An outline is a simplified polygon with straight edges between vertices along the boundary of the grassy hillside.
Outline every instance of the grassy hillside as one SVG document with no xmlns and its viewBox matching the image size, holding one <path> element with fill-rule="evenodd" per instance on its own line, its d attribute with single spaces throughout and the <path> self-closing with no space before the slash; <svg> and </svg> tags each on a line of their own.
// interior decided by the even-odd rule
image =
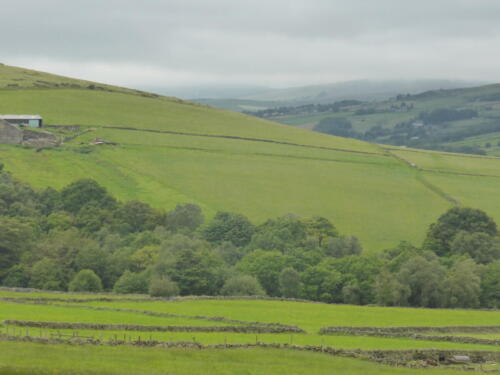
<svg viewBox="0 0 500 375">
<path fill-rule="evenodd" d="M 500 221 L 500 208 L 486 204 L 497 187 L 485 178 L 482 186 L 470 182 L 457 186 L 454 181 L 459 175 L 442 174 L 438 165 L 428 167 L 438 172 L 419 171 L 400 159 L 398 155 L 373 144 L 350 139 L 326 135 L 176 99 L 0 65 L 0 113 L 40 113 L 52 131 L 62 131 L 64 125 L 78 125 L 80 129 L 66 132 L 77 137 L 67 141 L 61 147 L 40 151 L 14 146 L 0 145 L 0 161 L 18 177 L 38 187 L 53 186 L 59 188 L 78 178 L 87 177 L 94 178 L 122 200 L 139 199 L 168 210 L 179 203 L 191 202 L 200 205 L 209 217 L 219 210 L 241 212 L 258 223 L 272 217 L 293 213 L 303 216 L 324 216 L 332 220 L 341 232 L 360 237 L 366 252 L 377 251 L 406 239 L 419 245 L 427 226 L 453 204 L 446 194 L 465 204 L 485 209 Z M 459 163 L 453 173 L 486 168 L 483 159 L 466 158 L 467 163 Z M 98 137 L 117 143 L 117 145 L 89 146 L 89 142 Z M 496 168 L 498 160 L 491 160 L 492 169 Z M 49 82 L 41 87 L 40 81 Z M 476 189 L 484 194 L 474 194 Z"/>
</svg>

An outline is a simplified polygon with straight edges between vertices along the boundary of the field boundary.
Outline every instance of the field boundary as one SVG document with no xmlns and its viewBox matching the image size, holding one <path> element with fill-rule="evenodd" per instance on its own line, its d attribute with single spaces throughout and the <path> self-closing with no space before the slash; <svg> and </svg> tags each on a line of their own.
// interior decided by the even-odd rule
<svg viewBox="0 0 500 375">
<path fill-rule="evenodd" d="M 190 136 L 199 137 L 218 138 L 222 139 L 241 140 L 255 142 L 269 143 L 285 145 L 299 147 L 317 149 L 359 154 L 383 156 L 388 157 L 387 153 L 381 153 L 365 151 L 348 150 L 340 148 L 302 144 L 290 142 L 259 138 L 237 136 L 212 134 L 194 133 L 152 129 L 114 126 L 100 126 L 104 129 L 113 129 L 130 131 L 147 132 L 166 134 Z"/>
<path fill-rule="evenodd" d="M 0 340 L 6 342 L 19 342 L 49 345 L 65 344 L 72 345 L 115 346 L 149 347 L 169 349 L 210 350 L 214 349 L 219 350 L 243 349 L 256 348 L 317 352 L 329 355 L 354 358 L 372 361 L 381 364 L 414 368 L 434 368 L 452 363 L 454 356 L 469 356 L 472 363 L 479 364 L 489 361 L 500 362 L 500 351 L 473 350 L 431 349 L 374 350 L 344 349 L 327 346 L 302 346 L 284 343 L 268 343 L 258 342 L 250 344 L 222 344 L 204 345 L 195 341 L 182 341 L 172 342 L 149 340 L 136 340 L 129 341 L 115 340 L 103 341 L 91 338 L 85 339 L 76 337 L 72 338 L 48 338 L 32 336 L 11 336 L 4 334 L 0 334 Z"/>
<path fill-rule="evenodd" d="M 138 325 L 122 324 L 109 324 L 93 323 L 71 322 L 49 322 L 35 321 L 13 320 L 6 320 L 2 323 L 7 326 L 52 329 L 106 330 L 125 331 L 152 332 L 220 332 L 243 333 L 307 333 L 299 328 L 280 326 L 263 326 L 259 325 L 245 326 L 177 326 L 173 325 L 165 326 Z"/>
<path fill-rule="evenodd" d="M 186 315 L 152 311 L 148 310 L 129 309 L 123 308 L 107 307 L 97 306 L 64 304 L 56 304 L 41 300 L 39 301 L 30 301 L 8 298 L 0 298 L 0 301 L 25 304 L 43 305 L 67 308 L 82 309 L 86 309 L 98 311 L 108 311 L 132 313 L 161 317 L 176 318 L 199 320 L 204 320 L 234 324 L 267 327 L 272 327 L 286 329 L 296 330 L 296 332 L 303 331 L 301 328 L 294 325 L 287 325 L 279 323 L 269 323 L 254 321 L 247 321 L 231 319 L 218 316 Z"/>
<path fill-rule="evenodd" d="M 444 341 L 469 344 L 500 345 L 500 340 L 479 338 L 467 336 L 439 335 L 432 335 L 432 333 L 451 333 L 455 332 L 464 333 L 489 333 L 496 332 L 500 333 L 500 326 L 447 326 L 435 327 L 425 326 L 403 327 L 361 327 L 333 326 L 331 327 L 324 327 L 320 329 L 319 334 L 324 335 L 332 335 L 369 336 L 380 337 L 405 338 L 428 341 Z"/>
</svg>

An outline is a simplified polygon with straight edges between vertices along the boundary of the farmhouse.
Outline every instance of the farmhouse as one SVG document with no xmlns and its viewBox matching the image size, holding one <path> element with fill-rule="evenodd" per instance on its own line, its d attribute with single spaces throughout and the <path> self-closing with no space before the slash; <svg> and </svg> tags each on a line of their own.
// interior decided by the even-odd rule
<svg viewBox="0 0 500 375">
<path fill-rule="evenodd" d="M 0 115 L 0 120 L 4 120 L 12 124 L 16 124 L 16 125 L 33 127 L 37 128 L 41 128 L 43 124 L 42 116 L 38 115 Z"/>
</svg>

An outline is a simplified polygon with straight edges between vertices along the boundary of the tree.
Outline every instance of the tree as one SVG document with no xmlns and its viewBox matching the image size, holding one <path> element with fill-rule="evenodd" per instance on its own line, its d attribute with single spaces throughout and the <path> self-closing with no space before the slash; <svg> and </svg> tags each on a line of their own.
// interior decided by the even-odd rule
<svg viewBox="0 0 500 375">
<path fill-rule="evenodd" d="M 54 260 L 48 258 L 44 258 L 34 264 L 31 270 L 30 275 L 30 281 L 29 285 L 34 288 L 46 290 L 65 290 L 65 283 L 64 270 L 60 267 L 59 263 Z"/>
<path fill-rule="evenodd" d="M 29 247 L 34 236 L 34 230 L 30 225 L 18 219 L 14 218 L 0 217 L 0 278 L 4 277 L 5 271 L 17 263 L 20 259 L 22 255 Z"/>
<path fill-rule="evenodd" d="M 268 295 L 273 296 L 280 296 L 280 291 L 279 276 L 282 271 L 287 265 L 289 259 L 278 251 L 271 251 L 255 250 L 244 257 L 237 265 L 237 269 L 244 273 L 256 277 Z"/>
<path fill-rule="evenodd" d="M 112 286 L 109 273 L 109 262 L 110 254 L 96 244 L 93 246 L 83 246 L 78 249 L 73 260 L 74 262 L 74 268 L 77 270 L 92 270 L 102 281 L 107 288 L 111 288 Z"/>
<path fill-rule="evenodd" d="M 221 290 L 221 295 L 232 296 L 265 296 L 266 294 L 256 278 L 252 276 L 248 275 L 238 274 L 227 279 L 223 286 Z"/>
<path fill-rule="evenodd" d="M 159 219 L 160 215 L 149 204 L 134 200 L 125 203 L 117 210 L 116 215 L 120 220 L 128 225 L 131 233 L 140 232 L 147 230 L 152 230 L 160 221 Z"/>
<path fill-rule="evenodd" d="M 417 256 L 406 262 L 401 268 L 397 276 L 400 284 L 407 288 L 410 292 L 408 297 L 408 301 L 411 306 L 430 307 L 440 307 L 445 305 L 445 285 L 446 270 L 439 263 L 436 259 L 429 260 L 421 256 Z"/>
<path fill-rule="evenodd" d="M 480 281 L 478 266 L 470 259 L 464 259 L 456 262 L 449 271 L 446 281 L 447 306 L 452 307 L 459 307 L 474 308 L 479 306 L 480 288 Z"/>
<path fill-rule="evenodd" d="M 13 287 L 24 287 L 24 288 L 28 287 L 29 283 L 30 276 L 29 271 L 25 265 L 17 264 L 12 267 L 8 269 L 2 282 L 2 286 Z"/>
<path fill-rule="evenodd" d="M 101 279 L 92 270 L 88 269 L 84 269 L 77 273 L 70 283 L 68 289 L 72 292 L 102 292 L 102 286 Z"/>
<path fill-rule="evenodd" d="M 480 295 L 481 306 L 489 308 L 500 308 L 500 261 L 496 261 L 491 263 L 484 267 L 481 274 L 481 297 Z"/>
<path fill-rule="evenodd" d="M 211 242 L 220 243 L 224 241 L 232 242 L 236 246 L 244 246 L 249 243 L 251 238 L 255 231 L 254 225 L 244 216 L 239 214 L 224 212 L 218 212 L 210 223 L 203 232 L 205 239 Z"/>
<path fill-rule="evenodd" d="M 500 259 L 500 244 L 497 238 L 482 232 L 475 232 L 471 233 L 464 231 L 459 231 L 455 236 L 453 240 L 450 244 L 450 253 L 460 255 L 468 255 L 479 263 L 484 264 Z"/>
<path fill-rule="evenodd" d="M 376 276 L 380 271 L 382 264 L 381 260 L 377 255 L 358 256 L 354 255 L 341 258 L 327 258 L 322 261 L 326 266 L 336 271 L 343 276 L 343 287 L 349 283 L 349 287 L 344 291 L 344 296 L 348 296 L 349 303 L 353 303 L 358 300 L 360 304 L 367 304 L 375 302 L 375 280 Z"/>
<path fill-rule="evenodd" d="M 131 269 L 135 271 L 142 271 L 153 265 L 158 261 L 159 255 L 159 246 L 154 245 L 150 245 L 142 248 L 133 253 L 130 257 Z"/>
<path fill-rule="evenodd" d="M 340 258 L 353 255 L 360 255 L 362 251 L 361 245 L 359 241 L 356 237 L 340 237 L 338 238 L 331 238 L 328 242 L 326 246 L 324 251 L 326 255 L 331 256 L 336 258 Z"/>
<path fill-rule="evenodd" d="M 179 295 L 179 288 L 177 284 L 169 279 L 167 276 L 156 276 L 151 279 L 149 286 L 149 295 L 153 297 L 171 297 Z"/>
<path fill-rule="evenodd" d="M 403 306 L 407 304 L 407 300 L 410 293 L 410 290 L 408 286 L 405 286 L 399 282 L 394 274 L 386 270 L 384 270 L 377 276 L 375 285 L 376 301 L 379 304 L 387 306 Z"/>
<path fill-rule="evenodd" d="M 149 278 L 147 272 L 136 273 L 126 270 L 122 275 L 116 282 L 114 286 L 113 291 L 116 293 L 130 294 L 131 293 L 147 293 L 149 285 Z"/>
<path fill-rule="evenodd" d="M 101 186 L 95 181 L 91 179 L 81 179 L 72 183 L 61 190 L 61 199 L 65 210 L 75 214 L 83 207 L 87 205 L 93 205 L 102 208 L 116 208 L 116 200 L 108 194 L 106 189 Z"/>
<path fill-rule="evenodd" d="M 300 275 L 296 270 L 290 267 L 287 267 L 281 271 L 279 278 L 280 289 L 281 293 L 284 297 L 291 298 L 298 298 L 300 294 L 301 290 L 301 286 Z"/>
<path fill-rule="evenodd" d="M 296 247 L 303 247 L 305 241 L 307 237 L 305 222 L 299 218 L 293 215 L 286 215 L 275 219 L 270 219 L 260 226 L 258 227 L 256 232 L 252 237 L 251 241 L 247 248 L 251 250 L 257 249 L 266 250 L 278 250 L 283 253 L 287 252 Z"/>
<path fill-rule="evenodd" d="M 487 214 L 480 210 L 470 208 L 454 207 L 441 216 L 438 220 L 429 227 L 426 238 L 424 242 L 424 248 L 431 250 L 440 256 L 445 256 L 450 254 L 451 248 L 451 243 L 459 231 L 463 231 L 471 233 L 480 232 L 484 233 L 490 236 L 497 236 L 497 227 L 495 222 Z"/>
<path fill-rule="evenodd" d="M 324 239 L 331 237 L 335 237 L 339 235 L 335 227 L 328 219 L 321 217 L 314 217 L 305 221 L 306 227 L 306 232 L 308 236 L 314 239 L 318 247 L 322 247 Z"/>
<path fill-rule="evenodd" d="M 301 280 L 303 285 L 302 290 L 302 297 L 306 299 L 331 303 L 336 302 L 342 302 L 342 288 L 344 280 L 340 273 L 323 264 L 319 264 L 308 268 L 301 274 Z"/>
<path fill-rule="evenodd" d="M 165 217 L 165 226 L 170 230 L 174 232 L 190 233 L 196 230 L 204 221 L 204 217 L 202 211 L 200 207 L 194 204 L 183 204 L 175 206 L 175 209 L 167 213 Z"/>
<path fill-rule="evenodd" d="M 215 250 L 218 255 L 224 260 L 224 262 L 231 266 L 233 266 L 242 259 L 245 254 L 243 248 L 239 248 L 235 246 L 230 242 L 222 242 Z"/>
<path fill-rule="evenodd" d="M 221 271 L 223 263 L 215 254 L 206 250 L 195 251 L 190 249 L 185 249 L 176 255 L 173 261 L 166 266 L 166 272 L 179 286 L 181 295 L 213 295 L 217 293 L 222 285 Z"/>
<path fill-rule="evenodd" d="M 334 135 L 344 137 L 357 138 L 362 136 L 352 129 L 352 124 L 349 120 L 345 118 L 333 117 L 328 117 L 321 120 L 314 128 L 314 130 L 320 132 Z"/>
</svg>

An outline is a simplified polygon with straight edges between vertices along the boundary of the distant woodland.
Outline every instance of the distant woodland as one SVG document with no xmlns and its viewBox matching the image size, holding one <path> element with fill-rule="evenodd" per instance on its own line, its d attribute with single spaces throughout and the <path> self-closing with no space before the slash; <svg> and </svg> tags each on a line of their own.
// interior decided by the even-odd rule
<svg viewBox="0 0 500 375">
<path fill-rule="evenodd" d="M 500 242 L 496 223 L 482 211 L 471 208 L 458 207 L 450 209 L 428 228 L 425 240 L 422 244 L 401 243 L 396 247 L 379 252 L 367 251 L 356 238 L 336 231 L 335 224 L 322 217 L 302 218 L 292 214 L 268 220 L 257 225 L 239 213 L 221 212 L 207 220 L 199 206 L 184 203 L 169 211 L 156 209 L 140 201 L 120 202 L 92 179 L 78 180 L 60 190 L 50 188 L 36 190 L 5 172 L 0 166 L 0 281 L 3 286 L 68 291 L 112 291 L 118 293 L 148 293 L 153 296 L 168 297 L 179 295 L 264 295 L 276 297 L 297 298 L 334 303 L 437 307 L 500 308 Z"/>
</svg>

